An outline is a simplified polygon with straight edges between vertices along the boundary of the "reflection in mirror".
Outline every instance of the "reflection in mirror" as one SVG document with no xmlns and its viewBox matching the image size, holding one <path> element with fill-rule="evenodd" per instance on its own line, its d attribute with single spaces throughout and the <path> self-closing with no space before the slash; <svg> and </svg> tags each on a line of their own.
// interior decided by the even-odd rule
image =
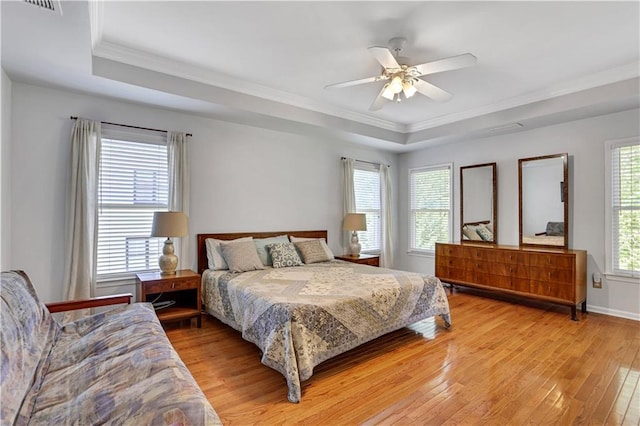
<svg viewBox="0 0 640 426">
<path fill-rule="evenodd" d="M 567 232 L 568 226 L 568 154 L 563 154 L 552 155 L 519 160 L 520 240 L 520 245 L 535 245 L 559 247 L 567 248 L 568 238 Z"/>
<path fill-rule="evenodd" d="M 496 221 L 497 215 L 496 176 L 496 163 L 460 167 L 460 185 L 461 195 L 460 199 L 461 213 L 461 232 L 460 241 L 465 242 L 497 243 L 497 225 Z"/>
</svg>

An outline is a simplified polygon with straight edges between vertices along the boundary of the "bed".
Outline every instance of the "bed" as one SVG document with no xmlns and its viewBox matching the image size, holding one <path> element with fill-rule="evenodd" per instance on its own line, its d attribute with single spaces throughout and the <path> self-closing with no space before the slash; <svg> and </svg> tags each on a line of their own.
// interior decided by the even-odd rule
<svg viewBox="0 0 640 426">
<path fill-rule="evenodd" d="M 563 246 L 565 242 L 564 229 L 564 222 L 553 222 L 551 221 L 547 223 L 545 232 L 535 233 L 535 235 L 522 235 L 522 242 L 526 244 L 546 245 L 553 246 Z"/>
<path fill-rule="evenodd" d="M 202 276 L 202 288 L 203 306 L 207 313 L 242 333 L 242 337 L 258 346 L 262 353 L 261 362 L 284 375 L 288 388 L 288 399 L 293 403 L 301 400 L 301 383 L 311 377 L 314 367 L 322 362 L 385 334 L 424 319 L 439 316 L 444 327 L 449 328 L 451 323 L 447 297 L 440 281 L 435 277 L 334 260 L 283 268 L 265 267 L 265 269 L 238 273 L 209 269 L 205 241 L 209 239 L 232 240 L 243 237 L 265 238 L 285 235 L 303 238 L 327 238 L 327 231 L 296 231 L 286 232 L 215 234 L 198 234 L 198 269 Z"/>
</svg>

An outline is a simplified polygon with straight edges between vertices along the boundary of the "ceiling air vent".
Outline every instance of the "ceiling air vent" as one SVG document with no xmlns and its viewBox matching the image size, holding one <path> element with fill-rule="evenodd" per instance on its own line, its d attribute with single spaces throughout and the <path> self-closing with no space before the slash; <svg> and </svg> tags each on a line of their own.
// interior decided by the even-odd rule
<svg viewBox="0 0 640 426">
<path fill-rule="evenodd" d="M 23 0 L 25 3 L 36 6 L 40 8 L 59 13 L 62 16 L 62 10 L 60 0 Z"/>
</svg>

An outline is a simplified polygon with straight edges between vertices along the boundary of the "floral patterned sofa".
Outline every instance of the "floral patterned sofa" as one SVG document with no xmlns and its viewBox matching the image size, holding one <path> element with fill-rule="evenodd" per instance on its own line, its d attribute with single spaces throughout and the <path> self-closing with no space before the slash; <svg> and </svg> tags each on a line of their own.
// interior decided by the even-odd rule
<svg viewBox="0 0 640 426">
<path fill-rule="evenodd" d="M 170 424 L 195 425 L 220 424 L 220 420 L 167 338 L 150 304 L 140 303 L 125 305 L 62 325 L 55 320 L 49 310 L 39 299 L 27 275 L 20 271 L 2 272 L 1 287 L 1 393 L 0 424 L 114 424 L 157 425 Z"/>
</svg>

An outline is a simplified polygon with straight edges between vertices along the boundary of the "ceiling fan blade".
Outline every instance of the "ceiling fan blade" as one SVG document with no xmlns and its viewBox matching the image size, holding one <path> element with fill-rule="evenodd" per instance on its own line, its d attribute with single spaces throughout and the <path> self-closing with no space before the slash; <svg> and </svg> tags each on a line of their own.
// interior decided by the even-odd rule
<svg viewBox="0 0 640 426">
<path fill-rule="evenodd" d="M 371 111 L 377 111 L 381 109 L 384 106 L 385 102 L 385 98 L 382 97 L 382 93 L 383 93 L 386 87 L 384 84 L 378 95 L 375 99 L 373 103 L 371 105 L 369 109 Z"/>
<path fill-rule="evenodd" d="M 332 84 L 325 86 L 325 89 L 342 88 L 366 83 L 375 82 L 386 78 L 383 76 L 377 76 L 373 77 L 343 82 Z"/>
<path fill-rule="evenodd" d="M 388 48 L 375 46 L 367 48 L 369 51 L 381 65 L 385 68 L 401 68 L 396 59 Z"/>
<path fill-rule="evenodd" d="M 477 58 L 473 55 L 468 53 L 443 59 L 414 66 L 419 73 L 419 75 L 425 75 L 467 67 L 476 64 Z"/>
<path fill-rule="evenodd" d="M 434 100 L 441 102 L 446 102 L 453 96 L 449 93 L 440 88 L 425 81 L 420 79 L 416 79 L 413 84 L 413 85 L 417 90 L 420 93 Z"/>
</svg>

